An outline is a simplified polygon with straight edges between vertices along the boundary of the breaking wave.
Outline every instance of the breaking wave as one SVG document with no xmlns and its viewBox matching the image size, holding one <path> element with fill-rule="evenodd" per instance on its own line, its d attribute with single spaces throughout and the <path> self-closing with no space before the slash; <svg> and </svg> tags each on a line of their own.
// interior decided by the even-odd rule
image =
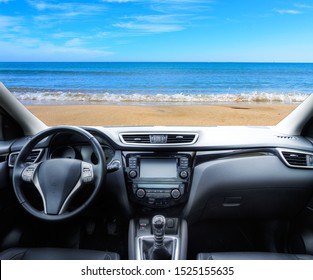
<svg viewBox="0 0 313 280">
<path fill-rule="evenodd" d="M 288 104 L 299 103 L 305 100 L 310 94 L 296 93 L 276 93 L 256 92 L 236 94 L 222 94 L 188 93 L 150 93 L 122 92 L 120 91 L 112 93 L 108 92 L 90 91 L 77 91 L 43 90 L 11 89 L 11 91 L 22 103 L 29 104 L 144 104 L 180 104 L 184 105 L 191 104 L 201 104 L 246 103 L 277 103 Z"/>
</svg>

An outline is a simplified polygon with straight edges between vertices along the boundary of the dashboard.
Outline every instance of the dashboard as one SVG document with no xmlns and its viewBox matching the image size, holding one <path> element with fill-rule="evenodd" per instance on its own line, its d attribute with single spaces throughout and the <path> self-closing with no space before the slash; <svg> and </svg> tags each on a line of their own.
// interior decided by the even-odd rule
<svg viewBox="0 0 313 280">
<path fill-rule="evenodd" d="M 289 217 L 301 210 L 305 206 L 312 195 L 313 167 L 313 148 L 310 139 L 300 136 L 288 136 L 280 134 L 270 127 L 191 127 L 181 127 L 174 130 L 169 127 L 139 127 L 134 128 L 124 127 L 85 127 L 99 142 L 105 154 L 108 172 L 105 186 L 116 198 L 127 217 L 148 212 L 164 211 L 182 216 L 190 223 L 209 218 L 239 218 L 256 217 L 260 218 Z M 79 159 L 97 166 L 97 159 L 88 143 L 77 136 L 62 133 L 54 136 L 38 144 L 37 150 L 43 151 L 32 161 L 39 161 L 45 159 L 64 158 Z M 12 155 L 16 154 L 27 140 L 20 139 L 12 145 Z"/>
</svg>

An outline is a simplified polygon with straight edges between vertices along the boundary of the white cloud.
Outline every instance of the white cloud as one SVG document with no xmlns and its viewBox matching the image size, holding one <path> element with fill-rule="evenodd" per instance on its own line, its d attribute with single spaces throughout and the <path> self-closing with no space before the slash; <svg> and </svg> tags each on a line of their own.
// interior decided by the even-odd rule
<svg viewBox="0 0 313 280">
<path fill-rule="evenodd" d="M 286 9 L 276 9 L 273 11 L 275 11 L 280 14 L 287 14 L 294 15 L 301 14 L 302 12 L 298 10 Z"/>
<path fill-rule="evenodd" d="M 26 31 L 26 29 L 23 25 L 23 17 L 2 16 L 1 16 L 0 17 L 0 30 L 1 34 L 2 32 L 14 34 L 19 33 Z"/>
<path fill-rule="evenodd" d="M 38 28 L 48 28 L 52 27 L 56 25 L 61 25 L 65 23 L 70 21 L 85 20 L 85 19 L 86 18 L 82 19 L 79 17 L 85 16 L 90 18 L 96 15 L 96 14 L 100 14 L 103 13 L 104 9 L 103 7 L 91 6 L 85 5 L 89 7 L 88 8 L 84 5 L 80 5 L 75 8 L 70 8 L 67 10 L 60 11 L 56 12 L 50 12 L 50 13 L 33 16 L 33 19 L 38 26 Z"/>
<path fill-rule="evenodd" d="M 75 32 L 61 32 L 57 33 L 51 34 L 52 38 L 59 39 L 69 39 L 71 40 L 67 41 L 69 44 L 77 42 L 76 43 L 82 44 L 84 41 L 94 39 L 100 39 L 104 38 L 111 37 L 112 33 L 110 32 L 97 32 L 93 34 L 90 34 L 86 35 L 81 33 Z"/>
<path fill-rule="evenodd" d="M 81 45 L 85 43 L 79 38 L 74 38 L 72 39 L 67 41 L 65 44 L 66 47 L 76 47 Z"/>
<path fill-rule="evenodd" d="M 206 0 L 151 0 L 151 5 L 150 7 L 152 10 L 164 13 L 181 11 L 188 12 L 203 12 L 206 10 L 211 10 L 211 5 L 214 1 Z"/>
<path fill-rule="evenodd" d="M 4 16 L 0 16 L 0 28 L 14 27 L 15 26 L 20 24 L 23 18 L 21 17 Z"/>
<path fill-rule="evenodd" d="M 206 0 L 152 0 L 152 2 L 159 3 L 169 4 L 170 3 L 189 3 L 194 4 L 205 3 L 207 3 L 205 4 L 210 3 L 214 1 Z"/>
<path fill-rule="evenodd" d="M 110 3 L 122 3 L 137 2 L 141 2 L 145 3 L 146 2 L 166 4 L 177 3 L 209 3 L 214 1 L 206 0 L 152 0 L 148 1 L 142 0 L 101 0 L 101 2 Z"/>
<path fill-rule="evenodd" d="M 2 48 L 0 55 L 0 61 L 63 61 L 103 61 L 109 56 L 113 55 L 114 53 L 103 50 L 78 47 L 58 46 L 54 44 L 41 42 L 36 45 L 37 46 L 31 45 L 28 46 L 17 44 L 13 42 L 0 41 Z"/>
<path fill-rule="evenodd" d="M 301 9 L 313 9 L 313 5 L 304 4 L 300 3 L 295 3 L 294 6 Z"/>
<path fill-rule="evenodd" d="M 81 15 L 90 15 L 102 13 L 105 9 L 104 5 L 98 4 L 92 4 L 70 3 L 66 2 L 56 3 L 58 4 L 42 1 L 37 1 L 29 0 L 28 3 L 36 9 L 40 11 L 48 11 L 46 10 L 63 12 L 64 13 L 57 15 L 60 16 L 67 16 L 71 17 Z"/>
<path fill-rule="evenodd" d="M 65 19 L 58 16 L 52 15 L 39 15 L 33 17 L 34 22 L 37 26 L 38 29 L 49 28 L 50 28 L 56 25 L 60 25 Z"/>
<path fill-rule="evenodd" d="M 29 0 L 28 3 L 35 8 L 40 11 L 51 9 L 58 10 L 67 10 L 70 6 L 70 4 L 66 3 L 62 3 L 54 4 L 43 1 L 35 1 Z"/>
<path fill-rule="evenodd" d="M 15 38 L 14 42 L 17 43 L 25 48 L 30 47 L 37 47 L 39 43 L 40 45 L 40 40 L 36 38 L 18 38 L 20 39 Z"/>
<path fill-rule="evenodd" d="M 73 32 L 58 32 L 60 33 L 56 33 L 52 34 L 52 37 L 57 39 L 66 38 L 70 38 L 77 37 L 78 35 L 77 33 Z"/>
<path fill-rule="evenodd" d="M 137 35 L 143 34 L 154 33 L 161 33 L 174 32 L 179 31 L 184 29 L 183 23 L 185 18 L 189 15 L 183 14 L 158 14 L 154 15 L 146 15 L 132 16 L 121 18 L 126 21 L 118 23 L 112 25 L 115 27 L 122 28 L 127 30 L 131 30 L 137 32 Z M 129 34 L 132 35 L 134 34 Z"/>
<path fill-rule="evenodd" d="M 37 21 L 42 22 L 40 21 L 45 21 L 50 22 L 48 21 L 52 21 L 56 18 L 54 16 L 44 15 L 37 15 L 39 16 L 34 16 L 34 20 Z"/>
<path fill-rule="evenodd" d="M 93 36 L 89 36 L 87 37 L 96 38 L 103 38 L 111 36 L 113 34 L 110 32 L 99 32 L 97 33 Z"/>
<path fill-rule="evenodd" d="M 187 16 L 187 15 L 180 14 L 182 15 L 170 14 L 166 14 L 168 15 L 147 15 L 141 16 L 129 17 L 129 18 L 141 21 L 152 23 L 168 23 L 166 24 L 173 23 L 178 23 L 182 22 L 182 20 L 178 18 L 181 18 Z"/>
<path fill-rule="evenodd" d="M 124 23 L 114 24 L 113 26 L 117 27 L 122 28 L 133 30 L 138 32 L 149 33 L 159 33 L 170 32 L 179 31 L 184 29 L 183 27 L 178 25 L 164 24 L 141 24 L 129 22 L 128 23 Z"/>
<path fill-rule="evenodd" d="M 137 0 L 101 0 L 101 2 L 112 3 L 121 3 L 136 2 L 140 2 Z"/>
</svg>

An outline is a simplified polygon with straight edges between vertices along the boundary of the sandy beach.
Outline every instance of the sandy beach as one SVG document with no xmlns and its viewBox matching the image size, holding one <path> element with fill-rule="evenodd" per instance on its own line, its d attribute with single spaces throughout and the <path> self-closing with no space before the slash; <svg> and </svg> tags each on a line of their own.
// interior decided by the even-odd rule
<svg viewBox="0 0 313 280">
<path fill-rule="evenodd" d="M 275 125 L 292 111 L 298 105 L 282 104 L 228 104 L 224 105 L 201 105 L 179 106 L 155 106 L 111 105 L 37 105 L 27 106 L 30 111 L 48 125 L 89 125 L 112 126 L 139 126 L 150 125 L 157 126 L 161 125 L 186 126 L 245 125 L 262 126 Z"/>
</svg>

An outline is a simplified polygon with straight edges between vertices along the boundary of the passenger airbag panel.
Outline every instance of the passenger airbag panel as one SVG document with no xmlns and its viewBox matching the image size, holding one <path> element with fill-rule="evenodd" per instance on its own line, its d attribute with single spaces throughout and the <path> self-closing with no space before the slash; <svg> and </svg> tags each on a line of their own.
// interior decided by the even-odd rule
<svg viewBox="0 0 313 280">
<path fill-rule="evenodd" d="M 306 204 L 309 200 L 312 194 L 313 186 L 313 172 L 309 170 L 288 168 L 275 156 L 264 156 L 260 157 L 255 157 L 228 159 L 213 160 L 199 165 L 195 167 L 190 196 L 184 213 L 190 223 L 199 219 L 216 218 L 275 218 L 290 217 L 297 214 Z"/>
</svg>

